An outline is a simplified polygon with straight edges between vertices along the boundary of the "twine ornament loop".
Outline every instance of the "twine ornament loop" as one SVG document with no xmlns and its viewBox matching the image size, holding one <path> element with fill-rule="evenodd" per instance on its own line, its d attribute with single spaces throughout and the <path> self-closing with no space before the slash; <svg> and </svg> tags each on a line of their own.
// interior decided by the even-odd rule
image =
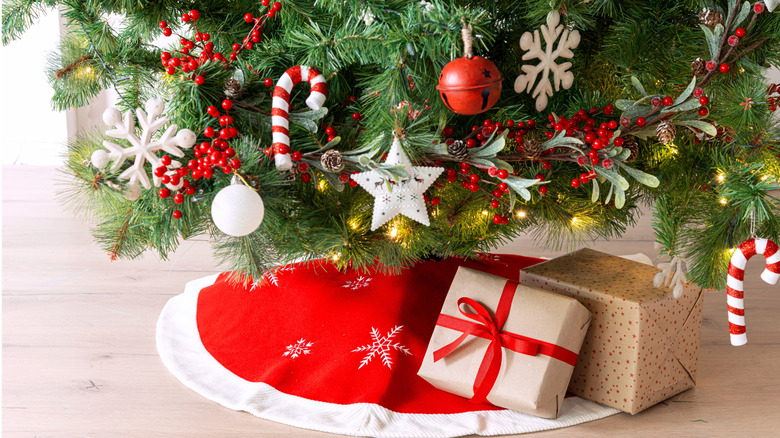
<svg viewBox="0 0 780 438">
<path fill-rule="evenodd" d="M 461 17 L 462 26 L 461 33 L 464 45 L 464 57 L 470 60 L 473 56 L 473 37 L 472 33 L 473 29 L 471 25 L 467 23 L 465 17 Z"/>
</svg>

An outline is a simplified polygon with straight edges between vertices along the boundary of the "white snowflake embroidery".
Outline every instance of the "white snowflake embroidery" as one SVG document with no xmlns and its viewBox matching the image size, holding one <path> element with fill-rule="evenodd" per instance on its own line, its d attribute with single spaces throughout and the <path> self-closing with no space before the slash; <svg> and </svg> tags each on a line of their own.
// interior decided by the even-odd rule
<svg viewBox="0 0 780 438">
<path fill-rule="evenodd" d="M 379 354 L 382 359 L 383 365 L 391 369 L 393 363 L 389 353 L 391 349 L 403 352 L 407 355 L 412 355 L 409 349 L 397 342 L 393 343 L 391 342 L 398 332 L 400 332 L 403 326 L 397 326 L 384 336 L 381 335 L 377 328 L 372 327 L 371 332 L 371 337 L 374 344 L 367 344 L 356 348 L 351 352 L 368 352 L 361 362 L 359 369 L 368 364 L 375 355 Z"/>
<path fill-rule="evenodd" d="M 126 140 L 132 145 L 126 148 L 107 140 L 102 143 L 110 152 L 109 157 L 115 160 L 111 170 L 118 170 L 131 155 L 135 157 L 133 164 L 119 175 L 119 179 L 129 180 L 129 187 L 134 188 L 140 185 L 149 190 L 152 186 L 145 165 L 148 161 L 151 165 L 153 170 L 162 165 L 161 160 L 156 154 L 160 150 L 177 157 L 184 157 L 184 153 L 180 148 L 191 148 L 196 140 L 196 134 L 188 129 L 177 130 L 177 125 L 173 124 L 168 127 L 158 139 L 152 140 L 153 134 L 164 126 L 170 119 L 166 116 L 161 116 L 165 106 L 161 99 L 153 98 L 146 102 L 146 112 L 140 108 L 136 109 L 136 116 L 142 129 L 140 137 L 136 133 L 132 113 L 128 110 L 124 115 L 124 119 L 116 108 L 109 108 L 103 115 L 104 122 L 113 128 L 105 132 L 107 136 Z M 154 175 L 154 186 L 160 186 L 161 178 Z M 169 168 L 180 166 L 180 162 L 174 162 Z"/>
<path fill-rule="evenodd" d="M 541 61 L 537 66 L 523 65 L 522 69 L 525 74 L 518 76 L 514 85 L 514 90 L 518 93 L 527 92 L 536 98 L 536 111 L 542 111 L 547 107 L 548 97 L 553 95 L 553 89 L 548 75 L 552 71 L 555 91 L 559 91 L 561 84 L 564 89 L 568 89 L 573 85 L 574 75 L 568 70 L 572 65 L 571 61 L 556 65 L 556 57 L 573 58 L 574 54 L 571 49 L 576 48 L 580 41 L 580 35 L 577 30 L 569 31 L 560 24 L 560 14 L 556 11 L 551 11 L 547 17 L 547 24 L 540 27 L 546 44 L 546 51 L 542 51 L 539 30 L 534 30 L 533 34 L 526 32 L 520 38 L 520 48 L 528 52 L 522 56 L 522 60 L 537 58 Z M 540 71 L 542 76 L 535 89 L 530 93 Z M 553 46 L 558 36 L 562 36 L 557 47 L 553 51 Z"/>
<path fill-rule="evenodd" d="M 347 288 L 354 290 L 369 286 L 369 284 L 372 279 L 371 277 L 366 277 L 360 276 L 355 280 L 350 280 L 345 283 L 342 287 Z"/>
<path fill-rule="evenodd" d="M 292 344 L 285 347 L 286 350 L 283 354 L 283 356 L 287 356 L 293 359 L 303 355 L 307 355 L 311 353 L 310 349 L 313 345 L 313 342 L 309 342 L 304 339 L 306 338 L 301 338 L 296 342 Z"/>
<path fill-rule="evenodd" d="M 285 265 L 272 270 L 265 273 L 263 278 L 267 280 L 271 284 L 275 286 L 279 286 L 279 274 L 286 272 L 293 272 L 294 268 L 290 265 Z"/>
</svg>

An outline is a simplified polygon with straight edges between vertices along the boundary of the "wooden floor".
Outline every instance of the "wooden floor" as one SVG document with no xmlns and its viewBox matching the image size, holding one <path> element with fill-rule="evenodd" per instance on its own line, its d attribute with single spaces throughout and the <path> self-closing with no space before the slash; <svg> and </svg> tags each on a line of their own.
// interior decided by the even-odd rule
<svg viewBox="0 0 780 438">
<path fill-rule="evenodd" d="M 66 212 L 54 201 L 54 170 L 44 167 L 6 167 L 2 169 L 3 189 L 2 246 L 3 322 L 2 437 L 289 437 L 334 436 L 280 425 L 221 407 L 181 385 L 162 365 L 155 348 L 155 323 L 166 300 L 181 292 L 186 281 L 220 271 L 205 240 L 185 243 L 167 262 L 148 256 L 140 260 L 111 262 L 91 241 L 87 225 Z M 735 436 L 739 437 L 780 436 L 780 293 L 780 286 L 768 286 L 758 278 L 764 261 L 756 256 L 747 269 L 746 293 L 749 342 L 745 347 L 729 346 L 724 292 L 708 293 L 705 299 L 698 386 L 635 416 L 620 414 L 599 421 L 531 436 L 591 437 L 612 436 Z M 592 243 L 591 247 L 614 254 L 653 253 L 647 217 L 621 241 Z M 498 251 L 541 256 L 554 254 L 522 239 Z"/>
</svg>

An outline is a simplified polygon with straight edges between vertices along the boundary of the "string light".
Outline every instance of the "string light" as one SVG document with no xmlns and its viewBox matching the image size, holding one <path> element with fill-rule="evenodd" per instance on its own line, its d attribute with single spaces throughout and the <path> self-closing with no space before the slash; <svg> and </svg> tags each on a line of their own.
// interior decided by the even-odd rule
<svg viewBox="0 0 780 438">
<path fill-rule="evenodd" d="M 527 215 L 525 211 L 519 210 L 516 214 L 518 218 L 522 219 L 526 217 Z"/>
<path fill-rule="evenodd" d="M 483 210 L 482 213 L 483 216 L 487 216 L 488 215 L 488 211 L 487 210 Z"/>
<path fill-rule="evenodd" d="M 765 181 L 767 180 L 769 176 L 767 175 L 763 175 L 760 179 L 761 181 Z"/>
<path fill-rule="evenodd" d="M 390 230 L 390 237 L 392 238 L 396 238 L 398 234 L 398 230 L 396 227 L 392 227 Z"/>
<path fill-rule="evenodd" d="M 725 205 L 728 203 L 727 199 L 725 198 L 721 198 L 720 200 L 720 204 Z"/>
<path fill-rule="evenodd" d="M 337 253 L 332 256 L 332 260 L 335 262 L 339 260 L 340 258 L 340 253 Z"/>
<path fill-rule="evenodd" d="M 350 220 L 348 223 L 350 227 L 354 230 L 357 230 L 358 228 L 359 227 L 357 222 L 353 220 Z"/>
<path fill-rule="evenodd" d="M 576 225 L 578 223 L 579 219 L 576 217 L 572 217 L 571 221 L 572 225 Z"/>
<path fill-rule="evenodd" d="M 717 176 L 717 180 L 722 183 L 725 179 L 725 175 L 723 173 L 719 173 Z"/>
<path fill-rule="evenodd" d="M 327 184 L 326 180 L 322 179 L 321 178 L 318 184 L 318 189 L 321 191 L 325 191 L 326 187 L 327 189 Z"/>
<path fill-rule="evenodd" d="M 87 72 L 85 73 L 91 73 L 91 67 L 87 66 L 85 71 Z"/>
</svg>

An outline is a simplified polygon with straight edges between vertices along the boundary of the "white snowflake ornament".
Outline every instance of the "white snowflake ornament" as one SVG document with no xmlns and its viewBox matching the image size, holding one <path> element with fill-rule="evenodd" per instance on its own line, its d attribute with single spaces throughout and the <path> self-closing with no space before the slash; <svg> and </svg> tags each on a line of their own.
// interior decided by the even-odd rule
<svg viewBox="0 0 780 438">
<path fill-rule="evenodd" d="M 769 12 L 773 12 L 776 7 L 780 4 L 780 0 L 765 0 L 765 4 Z"/>
<path fill-rule="evenodd" d="M 129 181 L 129 189 L 142 185 L 145 189 L 151 189 L 152 183 L 149 179 L 145 164 L 149 161 L 152 170 L 162 165 L 160 158 L 155 154 L 161 150 L 176 157 L 184 157 L 184 153 L 181 149 L 187 149 L 192 147 L 196 140 L 196 134 L 188 129 L 177 130 L 177 125 L 173 124 L 168 127 L 159 138 L 152 140 L 154 133 L 162 128 L 170 119 L 166 116 L 161 116 L 164 109 L 164 103 L 161 99 L 153 98 L 146 102 L 146 111 L 136 108 L 136 116 L 141 127 L 141 136 L 136 135 L 132 111 L 127 111 L 124 116 L 115 108 L 107 109 L 103 115 L 104 122 L 113 128 L 105 132 L 107 136 L 115 138 L 125 139 L 132 145 L 126 148 L 107 140 L 102 143 L 110 153 L 108 158 L 114 160 L 111 170 L 118 170 L 128 157 L 135 157 L 133 164 L 119 175 L 119 179 Z M 154 177 L 154 186 L 159 186 L 162 178 Z M 103 157 L 99 156 L 97 160 L 99 164 Z"/>
<path fill-rule="evenodd" d="M 556 11 L 552 11 L 548 14 L 546 25 L 541 25 L 541 31 L 547 47 L 542 51 L 539 29 L 532 33 L 525 31 L 520 40 L 520 47 L 528 53 L 523 54 L 522 61 L 537 58 L 541 61 L 536 65 L 522 65 L 523 74 L 515 80 L 514 88 L 517 93 L 528 92 L 536 99 L 536 111 L 543 111 L 546 107 L 549 99 L 553 94 L 553 84 L 557 92 L 562 87 L 567 90 L 573 85 L 574 75 L 568 70 L 572 65 L 571 61 L 556 65 L 556 58 L 573 58 L 572 49 L 576 48 L 580 42 L 580 33 L 576 30 L 569 32 L 560 22 L 560 14 Z M 541 78 L 534 89 L 534 84 L 541 72 Z M 554 42 L 561 36 L 558 46 L 554 48 Z M 553 73 L 552 84 L 549 77 L 551 71 Z"/>
<path fill-rule="evenodd" d="M 399 214 L 401 214 L 426 226 L 430 225 L 427 209 L 424 202 L 423 195 L 428 188 L 444 170 L 442 167 L 420 166 L 412 166 L 402 147 L 398 138 L 394 137 L 392 145 L 386 160 L 387 164 L 403 166 L 408 176 L 404 179 L 390 184 L 377 172 L 373 171 L 364 172 L 352 175 L 351 178 L 372 195 L 375 199 L 371 230 L 374 231 Z"/>
</svg>

